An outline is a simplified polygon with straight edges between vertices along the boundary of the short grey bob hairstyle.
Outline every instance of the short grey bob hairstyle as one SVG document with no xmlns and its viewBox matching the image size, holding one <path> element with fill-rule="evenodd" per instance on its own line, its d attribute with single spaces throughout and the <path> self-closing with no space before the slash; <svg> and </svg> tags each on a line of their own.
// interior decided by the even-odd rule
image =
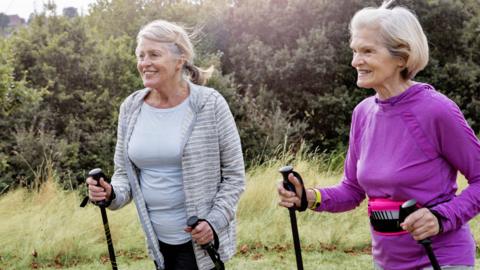
<svg viewBox="0 0 480 270">
<path fill-rule="evenodd" d="M 378 33 L 385 46 L 392 56 L 402 57 L 406 63 L 405 69 L 401 71 L 402 78 L 406 80 L 413 79 L 417 73 L 424 69 L 428 63 L 429 57 L 429 52 L 428 41 L 418 20 L 412 11 L 404 7 L 398 6 L 390 8 L 394 0 L 385 0 L 379 8 L 369 7 L 358 10 L 351 20 L 349 28 L 351 36 L 356 31 L 366 28 L 378 31 Z"/>
<path fill-rule="evenodd" d="M 195 54 L 192 43 L 188 34 L 184 28 L 174 23 L 163 20 L 155 20 L 142 27 L 137 35 L 137 45 L 141 39 L 146 39 L 162 43 L 166 43 L 168 50 L 172 53 L 179 56 L 183 54 L 186 60 L 183 68 L 184 78 L 189 79 L 194 83 L 202 85 L 206 83 L 206 82 L 213 72 L 213 66 L 207 69 L 202 69 L 194 65 L 193 62 Z"/>
</svg>

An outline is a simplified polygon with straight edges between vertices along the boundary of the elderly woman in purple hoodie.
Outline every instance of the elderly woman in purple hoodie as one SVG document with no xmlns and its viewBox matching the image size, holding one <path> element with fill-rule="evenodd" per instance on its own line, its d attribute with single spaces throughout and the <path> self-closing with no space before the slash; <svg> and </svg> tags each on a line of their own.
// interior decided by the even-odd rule
<svg viewBox="0 0 480 270">
<path fill-rule="evenodd" d="M 416 241 L 428 238 L 432 239 L 432 248 L 442 269 L 474 269 L 475 257 L 475 243 L 467 222 L 480 212 L 480 143 L 456 104 L 445 96 L 435 90 L 431 85 L 414 81 L 413 77 L 427 65 L 429 52 L 427 39 L 418 20 L 411 11 L 403 7 L 388 8 L 393 1 L 385 1 L 380 8 L 364 8 L 356 13 L 350 23 L 352 58 L 351 64 L 357 71 L 357 85 L 362 88 L 373 88 L 377 94 L 365 99 L 354 108 L 343 179 L 338 185 L 325 188 L 307 188 L 305 192 L 309 208 L 315 211 L 340 212 L 351 210 L 367 198 L 372 231 L 372 251 L 375 269 L 393 269 L 397 270 L 430 269 L 430 262 L 424 249 Z M 288 180 L 296 186 L 296 192 L 289 192 L 279 184 L 280 205 L 286 207 L 299 206 L 304 193 L 298 180 L 291 173 Z M 408 216 L 399 226 L 388 226 L 374 222 L 380 211 L 384 220 L 390 219 L 394 221 L 388 224 L 398 224 L 399 206 L 408 199 L 415 199 L 421 208 Z M 456 177 L 459 170 L 468 180 L 468 187 L 457 195 Z"/>
</svg>

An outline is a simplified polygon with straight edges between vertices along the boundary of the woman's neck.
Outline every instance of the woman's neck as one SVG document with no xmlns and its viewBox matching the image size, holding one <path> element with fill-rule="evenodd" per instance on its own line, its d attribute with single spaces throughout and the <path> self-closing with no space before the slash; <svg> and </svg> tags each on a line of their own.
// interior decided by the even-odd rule
<svg viewBox="0 0 480 270">
<path fill-rule="evenodd" d="M 399 81 L 394 83 L 382 85 L 382 87 L 379 87 L 375 88 L 375 90 L 380 100 L 385 100 L 392 97 L 397 96 L 404 92 L 413 85 L 415 84 L 413 81 L 409 80 L 401 80 Z"/>
<path fill-rule="evenodd" d="M 169 85 L 165 85 L 156 89 L 152 88 L 150 92 L 145 99 L 145 102 L 150 105 L 157 108 L 169 108 L 174 107 L 181 103 L 188 97 L 189 93 L 189 89 L 187 81 L 182 80 L 182 81 Z"/>
</svg>

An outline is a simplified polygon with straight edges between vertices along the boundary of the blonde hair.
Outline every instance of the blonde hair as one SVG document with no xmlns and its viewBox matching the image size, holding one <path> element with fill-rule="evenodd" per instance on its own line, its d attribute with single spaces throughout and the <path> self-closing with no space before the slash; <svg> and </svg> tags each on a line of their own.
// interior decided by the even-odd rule
<svg viewBox="0 0 480 270">
<path fill-rule="evenodd" d="M 137 35 L 137 43 L 139 43 L 141 39 L 147 39 L 158 42 L 167 43 L 166 47 L 170 52 L 179 56 L 183 54 L 185 58 L 185 63 L 183 67 L 184 78 L 190 80 L 194 83 L 202 85 L 210 78 L 214 70 L 213 65 L 207 69 L 203 69 L 198 67 L 193 64 L 194 57 L 195 55 L 192 43 L 189 36 L 183 27 L 173 23 L 163 20 L 155 20 L 142 27 Z"/>
<path fill-rule="evenodd" d="M 397 6 L 389 9 L 394 0 L 385 0 L 379 8 L 370 7 L 364 8 L 355 13 L 351 21 L 349 27 L 351 36 L 356 31 L 364 28 L 368 28 L 378 30 L 382 41 L 392 56 L 402 57 L 406 63 L 405 69 L 401 71 L 401 76 L 405 79 L 413 79 L 417 73 L 424 69 L 428 63 L 429 57 L 429 52 L 428 41 L 418 20 L 412 11 L 404 7 Z"/>
</svg>

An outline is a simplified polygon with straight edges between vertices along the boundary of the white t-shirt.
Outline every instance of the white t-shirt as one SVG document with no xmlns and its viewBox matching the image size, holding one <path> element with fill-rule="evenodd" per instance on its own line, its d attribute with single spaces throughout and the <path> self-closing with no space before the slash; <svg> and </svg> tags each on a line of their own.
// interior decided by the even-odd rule
<svg viewBox="0 0 480 270">
<path fill-rule="evenodd" d="M 129 157 L 140 170 L 140 185 L 153 226 L 159 240 L 169 244 L 180 244 L 190 241 L 191 235 L 185 231 L 187 217 L 185 203 L 185 195 L 183 187 L 181 141 L 181 124 L 187 112 L 189 97 L 180 104 L 172 108 L 164 109 L 155 108 L 144 102 L 142 106 L 129 143 L 128 152 Z"/>
</svg>

